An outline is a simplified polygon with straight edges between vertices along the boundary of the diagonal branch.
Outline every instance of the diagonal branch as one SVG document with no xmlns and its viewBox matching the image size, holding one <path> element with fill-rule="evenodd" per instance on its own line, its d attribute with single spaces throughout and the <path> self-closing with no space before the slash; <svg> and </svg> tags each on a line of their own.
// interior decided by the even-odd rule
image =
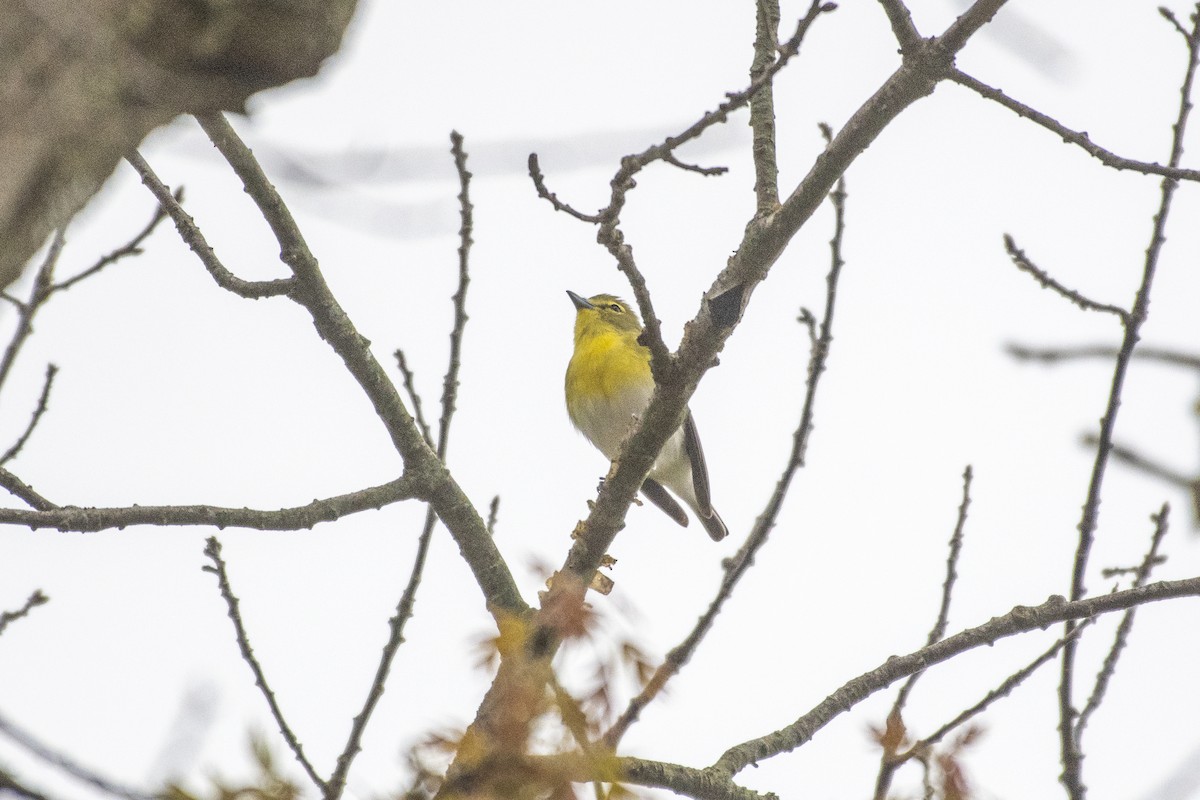
<svg viewBox="0 0 1200 800">
<path fill-rule="evenodd" d="M 326 784 L 316 771 L 304 753 L 302 745 L 284 718 L 273 691 L 268 684 L 261 666 L 253 652 L 240 614 L 238 598 L 234 594 L 227 574 L 226 565 L 221 555 L 221 545 L 215 537 L 208 537 L 204 553 L 213 564 L 201 568 L 216 575 L 221 596 L 226 602 L 228 614 L 235 628 L 236 637 L 243 659 L 251 669 L 257 686 L 263 695 L 285 741 L 308 776 L 323 792 L 326 788 Z"/>
<path fill-rule="evenodd" d="M 406 476 L 411 478 L 420 498 L 429 501 L 457 543 L 493 614 L 524 613 L 528 608 L 507 565 L 486 529 L 483 519 L 427 442 L 401 399 L 399 392 L 370 350 L 369 342 L 358 330 L 333 295 L 319 270 L 319 265 L 286 206 L 246 146 L 221 114 L 204 114 L 196 119 L 234 170 L 281 245 L 280 259 L 292 270 L 294 284 L 287 295 L 307 310 L 321 338 L 337 353 L 366 396 L 404 462 Z"/>
<path fill-rule="evenodd" d="M 1013 263 L 1021 270 L 1031 275 L 1043 288 L 1050 289 L 1086 311 L 1098 311 L 1112 314 L 1118 317 L 1123 323 L 1127 322 L 1129 312 L 1125 309 L 1114 305 L 1097 302 L 1062 284 L 1032 262 L 1023 250 L 1018 247 L 1011 235 L 1005 234 L 1003 238 L 1005 249 Z"/>
<path fill-rule="evenodd" d="M 907 655 L 891 657 L 878 667 L 844 684 L 811 710 L 780 730 L 729 748 L 708 770 L 728 776 L 735 775 L 744 768 L 803 745 L 827 724 L 879 690 L 907 676 L 948 660 L 966 651 L 983 646 L 990 646 L 1002 639 L 1070 620 L 1081 620 L 1154 602 L 1184 597 L 1200 596 L 1200 576 L 1182 580 L 1157 582 L 1145 586 L 1074 601 L 1055 595 L 1037 607 L 1020 606 L 979 626 L 962 631 Z"/>
<path fill-rule="evenodd" d="M 243 298 L 258 299 L 286 294 L 292 288 L 292 279 L 279 279 L 268 281 L 249 281 L 239 278 L 226 268 L 218 258 L 191 216 L 185 212 L 179 200 L 159 178 L 141 155 L 135 151 L 126 156 L 127 160 L 140 175 L 143 183 L 159 201 L 162 207 L 170 214 L 181 238 L 197 256 L 219 286 Z"/>
<path fill-rule="evenodd" d="M 0 458 L 0 467 L 16 457 L 22 450 L 47 409 L 48 400 L 58 369 L 54 364 L 48 364 L 46 370 L 43 387 L 37 404 L 25 429 L 14 443 Z"/>
<path fill-rule="evenodd" d="M 1086 132 L 1078 132 L 1066 127 L 1052 117 L 1010 98 L 1000 90 L 993 88 L 957 69 L 948 76 L 950 80 L 975 92 L 986 99 L 996 102 L 1024 118 L 1028 119 L 1061 137 L 1064 143 L 1076 145 L 1108 167 L 1118 170 L 1128 170 L 1183 180 L 1200 181 L 1200 170 L 1179 168 L 1173 165 L 1164 166 L 1154 162 L 1146 162 L 1122 157 L 1093 143 Z"/>
<path fill-rule="evenodd" d="M 28 616 L 32 609 L 48 602 L 49 598 L 39 589 L 34 591 L 26 600 L 20 609 L 13 611 L 0 611 L 0 634 L 2 634 L 9 624 L 17 620 Z"/>
</svg>

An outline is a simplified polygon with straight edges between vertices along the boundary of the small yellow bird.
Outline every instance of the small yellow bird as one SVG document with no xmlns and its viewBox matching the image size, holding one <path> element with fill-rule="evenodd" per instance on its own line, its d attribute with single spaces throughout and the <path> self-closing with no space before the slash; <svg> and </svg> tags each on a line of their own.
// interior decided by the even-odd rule
<svg viewBox="0 0 1200 800">
<path fill-rule="evenodd" d="M 649 349 L 637 341 L 643 327 L 636 313 L 623 300 L 605 293 L 588 298 L 566 291 L 577 310 L 574 332 L 574 351 L 566 371 L 565 390 L 568 413 L 573 424 L 610 460 L 616 460 L 621 442 L 650 401 L 654 388 Z M 665 443 L 641 488 L 643 495 L 681 525 L 688 526 L 688 517 L 671 493 L 687 504 L 695 513 L 712 539 L 718 542 L 728 534 L 727 527 L 712 506 L 706 465 L 694 422 L 689 410 L 682 425 Z"/>
</svg>

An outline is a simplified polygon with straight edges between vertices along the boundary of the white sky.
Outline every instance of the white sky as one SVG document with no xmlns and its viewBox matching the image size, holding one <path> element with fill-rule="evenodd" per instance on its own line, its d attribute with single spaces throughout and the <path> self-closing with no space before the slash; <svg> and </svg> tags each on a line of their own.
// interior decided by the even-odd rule
<svg viewBox="0 0 1200 800">
<path fill-rule="evenodd" d="M 1045 368 L 1013 363 L 1003 344 L 1117 343 L 1116 320 L 1083 313 L 1012 268 L 1000 244 L 1006 232 L 1061 281 L 1103 302 L 1131 302 L 1157 201 L 1158 180 L 1104 169 L 1076 148 L 951 84 L 905 112 L 850 169 L 845 276 L 808 459 L 773 537 L 694 660 L 626 738 L 626 753 L 703 767 L 729 746 L 786 725 L 848 679 L 922 643 L 934 617 L 965 464 L 977 474 L 951 630 L 1066 591 L 1091 458 L 1078 442 L 1102 414 L 1110 370 L 1100 362 Z M 497 540 L 532 602 L 541 580 L 529 562 L 560 563 L 606 464 L 570 426 L 560 398 L 574 312 L 563 291 L 630 293 L 590 229 L 538 201 L 524 170 L 528 152 L 537 150 L 552 190 L 585 211 L 602 204 L 619 157 L 677 132 L 748 80 L 753 3 L 456 3 L 363 3 L 344 50 L 317 79 L 261 95 L 238 126 L 275 176 L 334 290 L 385 365 L 402 346 L 416 371 L 430 420 L 436 419 L 456 275 L 457 188 L 447 137 L 453 127 L 467 137 L 476 223 L 464 365 L 449 465 L 480 508 L 501 495 Z M 142 255 L 74 288 L 48 305 L 2 399 L 0 443 L 22 430 L 49 360 L 61 367 L 48 415 L 13 470 L 55 502 L 76 505 L 199 503 L 276 509 L 394 479 L 401 466 L 358 389 L 297 307 L 281 299 L 248 302 L 222 292 L 166 226 Z M 74 757 L 122 781 L 147 787 L 167 769 L 245 776 L 247 729 L 273 730 L 201 552 L 210 529 L 139 529 L 86 535 L 0 530 L 0 608 L 15 609 L 35 587 L 52 598 L 0 639 L 0 712 Z M 615 545 L 615 595 L 594 601 L 657 657 L 681 640 L 716 590 L 721 570 L 770 495 L 798 416 L 808 344 L 796 310 L 822 307 L 832 215 L 824 208 L 794 240 L 694 399 L 717 505 L 734 534 L 719 546 L 648 507 L 634 510 Z M 366 691 L 407 573 L 424 509 L 410 503 L 297 533 L 220 533 L 246 624 L 281 704 L 319 770 L 328 774 Z M 1165 160 L 1186 51 L 1150 2 L 1015 3 L 959 57 L 959 66 L 1131 158 Z M 474 667 L 474 644 L 492 630 L 479 593 L 448 535 L 439 530 L 416 614 L 350 782 L 352 797 L 371 798 L 398 787 L 403 750 L 426 732 L 469 722 L 488 677 Z M 732 173 L 711 179 L 657 165 L 640 176 L 624 225 L 672 344 L 737 241 L 754 204 L 745 112 L 679 155 Z M 1144 609 L 1105 706 L 1088 729 L 1086 776 L 1093 799 L 1148 797 L 1196 751 L 1195 602 Z M 782 187 L 791 189 L 821 149 L 818 121 L 838 127 L 899 63 L 879 5 L 851 0 L 819 22 L 776 86 Z M 228 267 L 247 279 L 284 275 L 265 225 L 191 120 L 181 120 L 142 148 L 165 182 L 187 186 L 186 205 Z M 983 797 L 1059 797 L 1055 668 L 1051 666 L 995 707 L 966 763 Z M 866 726 L 880 723 L 894 694 L 887 691 L 822 730 L 810 745 L 740 774 L 743 784 L 789 797 L 866 796 L 877 760 Z M 1107 591 L 1100 567 L 1136 563 L 1152 531 L 1147 516 L 1167 499 L 1174 507 L 1163 578 L 1197 574 L 1188 497 L 1115 465 L 1110 470 L 1089 589 Z M 1185 472 L 1195 467 L 1194 377 L 1142 364 L 1131 371 L 1117 437 Z M 929 672 L 911 698 L 907 720 L 916 734 L 928 734 L 1054 640 L 1052 631 L 1000 644 Z M 1197 192 L 1178 192 L 1145 343 L 1195 348 Z M 79 271 L 144 225 L 154 203 L 125 165 L 70 231 L 60 273 Z M 211 725 L 190 754 L 162 757 L 186 698 L 208 698 Z M 64 798 L 88 796 L 0 739 L 0 761 Z M 921 33 L 940 33 L 959 9 L 947 0 L 912 0 Z M 1081 649 L 1083 685 L 1106 649 L 1115 618 L 1099 625 Z M 381 160 L 348 170 L 346 152 L 383 152 Z M 803 6 L 785 2 L 783 30 L 790 31 Z"/>
</svg>

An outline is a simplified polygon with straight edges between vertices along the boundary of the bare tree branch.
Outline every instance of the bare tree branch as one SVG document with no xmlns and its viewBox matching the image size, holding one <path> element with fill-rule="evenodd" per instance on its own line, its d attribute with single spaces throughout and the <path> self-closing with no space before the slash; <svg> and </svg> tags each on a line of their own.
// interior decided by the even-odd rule
<svg viewBox="0 0 1200 800">
<path fill-rule="evenodd" d="M 8 625 L 15 621 L 27 616 L 33 608 L 44 604 L 48 602 L 49 598 L 39 589 L 31 593 L 21 608 L 16 611 L 0 611 L 0 634 L 3 634 Z"/>
<path fill-rule="evenodd" d="M 302 745 L 286 721 L 259 662 L 254 654 L 240 614 L 238 598 L 234 595 L 227 573 L 226 565 L 221 555 L 221 545 L 215 537 L 208 537 L 204 553 L 213 564 L 201 568 L 216 575 L 221 596 L 226 602 L 228 615 L 234 626 L 237 640 L 243 659 L 251 669 L 257 686 L 263 695 L 282 735 L 298 762 L 315 785 L 323 791 L 327 788 L 325 782 L 317 773 L 304 753 Z"/>
<path fill-rule="evenodd" d="M 953 589 L 957 578 L 957 564 L 961 551 L 970 499 L 970 489 L 973 478 L 972 468 L 969 464 L 963 471 L 962 498 L 958 510 L 956 523 L 949 542 L 946 570 L 940 606 L 935 622 L 927 638 L 926 645 L 931 645 L 943 638 L 948 625 L 948 616 Z M 892 748 L 884 746 L 876 782 L 874 797 L 878 800 L 885 800 L 895 772 L 914 753 L 915 747 L 900 755 Z M 901 685 L 888 716 L 888 727 L 902 724 L 902 715 L 909 696 L 917 681 L 925 673 L 916 671 Z"/>
<path fill-rule="evenodd" d="M 244 508 L 231 508 L 203 505 L 179 506 L 141 506 L 106 508 L 84 508 L 69 506 L 56 506 L 32 511 L 0 508 L 0 524 L 14 524 L 36 529 L 54 528 L 60 531 L 89 532 L 111 529 L 121 529 L 132 525 L 183 526 L 205 525 L 219 528 L 236 527 L 263 530 L 292 531 L 311 528 L 320 522 L 332 521 L 351 514 L 417 497 L 417 485 L 410 477 L 406 476 L 378 486 L 314 501 L 306 505 L 270 511 Z M 0 469 L 0 484 L 12 491 L 11 473 Z M 23 499 L 30 501 L 22 494 L 17 494 Z"/>
<path fill-rule="evenodd" d="M 1093 714 L 1099 709 L 1132 629 L 1137 609 L 1131 608 L 1123 614 L 1114 637 L 1113 643 L 1096 678 L 1092 692 L 1079 715 L 1076 725 L 1076 739 L 1081 740 L 1085 729 Z M 1168 528 L 1169 507 L 1165 502 L 1159 512 L 1151 515 L 1154 528 L 1150 544 L 1135 574 L 1133 586 L 1138 587 L 1146 584 L 1152 574 L 1154 567 L 1160 563 L 1159 549 Z"/>
<path fill-rule="evenodd" d="M 17 325 L 0 361 L 0 389 L 1 391 L 9 375 L 18 354 L 33 330 L 32 322 L 34 317 L 52 293 L 54 282 L 54 272 L 65 242 L 63 231 L 59 229 L 55 233 L 44 257 L 36 272 L 29 300 L 23 303 L 12 298 L 9 299 L 17 307 L 18 316 Z"/>
<path fill-rule="evenodd" d="M 1078 132 L 1068 128 L 1052 117 L 1023 104 L 1005 95 L 1001 90 L 993 88 L 958 70 L 954 70 L 949 76 L 950 80 L 975 92 L 986 99 L 996 102 L 1024 118 L 1028 119 L 1060 136 L 1064 143 L 1076 145 L 1108 167 L 1118 170 L 1128 170 L 1182 180 L 1200 181 L 1200 170 L 1186 169 L 1171 165 L 1164 166 L 1154 162 L 1144 162 L 1119 156 L 1093 143 L 1086 132 Z"/>
<path fill-rule="evenodd" d="M 405 465 L 405 476 L 412 480 L 420 498 L 429 502 L 455 539 L 493 614 L 523 613 L 529 609 L 477 510 L 432 450 L 402 402 L 399 393 L 344 310 L 333 295 L 320 272 L 318 264 L 289 211 L 250 152 L 221 114 L 199 116 L 197 120 L 240 178 L 249 196 L 256 203 L 281 246 L 281 259 L 292 271 L 295 283 L 288 296 L 307 309 L 321 338 L 338 354 L 371 403 Z"/>
<path fill-rule="evenodd" d="M 176 197 L 154 172 L 150 166 L 138 152 L 134 151 L 126 157 L 128 161 L 140 175 L 143 183 L 156 197 L 172 218 L 181 238 L 197 256 L 219 286 L 243 298 L 258 299 L 286 294 L 290 291 L 294 283 L 293 279 L 277 279 L 269 281 L 245 281 L 228 270 L 220 261 L 191 216 L 186 213 Z"/>
<path fill-rule="evenodd" d="M 415 377 L 408 364 L 403 350 L 398 348 L 394 354 L 403 379 L 403 384 L 407 394 L 413 406 L 413 415 L 421 430 L 423 436 L 430 447 L 434 447 L 435 443 L 430 429 L 423 415 L 422 402 L 415 385 Z"/>
<path fill-rule="evenodd" d="M 1021 270 L 1033 276 L 1043 288 L 1052 290 L 1086 311 L 1098 311 L 1113 314 L 1125 324 L 1129 313 L 1126 309 L 1092 300 L 1060 283 L 1032 262 L 1022 249 L 1018 248 L 1012 235 L 1004 234 L 1004 246 L 1013 263 Z"/>
<path fill-rule="evenodd" d="M 769 81 L 750 99 L 750 123 L 753 133 L 752 153 L 755 170 L 756 216 L 772 213 L 779 205 L 778 170 L 776 155 L 776 136 L 773 91 L 773 84 Z M 776 60 L 780 19 L 780 8 L 778 0 L 756 0 L 756 29 L 753 60 L 750 69 L 751 82 L 757 81 Z M 813 0 L 808 13 L 813 14 L 822 0 Z"/>
<path fill-rule="evenodd" d="M 876 668 L 844 684 L 811 710 L 780 730 L 735 746 L 726 751 L 708 770 L 727 776 L 735 775 L 746 767 L 803 745 L 828 723 L 879 690 L 913 673 L 946 661 L 962 653 L 980 646 L 990 646 L 1001 639 L 1021 633 L 1043 629 L 1055 623 L 1088 618 L 1153 602 L 1181 597 L 1200 596 L 1200 576 L 1184 580 L 1156 582 L 1145 586 L 1074 601 L 1055 595 L 1039 606 L 1020 606 L 977 627 L 965 630 L 904 656 L 893 656 Z"/>
<path fill-rule="evenodd" d="M 46 411 L 49 396 L 58 368 L 50 363 L 47 367 L 42 390 L 37 404 L 25 429 L 14 443 L 0 458 L 0 466 L 2 466 L 15 458 L 22 450 Z"/>
<path fill-rule="evenodd" d="M 1115 359 L 1120 352 L 1117 348 L 1106 345 L 1096 345 L 1058 348 L 1032 347 L 1010 342 L 1006 347 L 1006 351 L 1016 359 L 1039 361 L 1046 363 L 1055 363 L 1063 361 L 1098 358 L 1107 359 Z M 1133 354 L 1133 360 L 1154 361 L 1192 369 L 1200 370 L 1200 356 L 1194 355 L 1173 350 L 1146 346 L 1138 348 Z"/>
<path fill-rule="evenodd" d="M 605 743 L 614 750 L 630 726 L 639 718 L 641 712 L 662 690 L 668 681 L 684 667 L 713 625 L 716 618 L 738 583 L 747 572 L 774 527 L 795 474 L 804 464 L 807 445 L 813 426 L 817 388 L 825 367 L 833 338 L 832 329 L 838 283 L 844 263 L 841 250 L 845 229 L 846 184 L 843 177 L 830 197 L 835 219 L 833 236 L 830 242 L 831 264 L 826 280 L 826 300 L 819 334 L 812 341 L 805 395 L 798 426 L 793 436 L 793 448 L 772 495 L 742 547 L 729 562 L 717 594 L 687 637 L 670 651 L 643 688 L 603 736 Z"/>
<path fill-rule="evenodd" d="M 0 486 L 19 499 L 37 511 L 46 511 L 59 508 L 59 507 L 38 493 L 18 477 L 3 467 L 0 467 Z M 0 509 L 0 515 L 4 514 L 4 510 Z"/>
<path fill-rule="evenodd" d="M 1096 455 L 1079 526 L 1079 538 L 1072 571 L 1070 599 L 1075 600 L 1084 595 L 1087 566 L 1098 522 L 1103 479 L 1113 441 L 1113 434 L 1125 379 L 1142 326 L 1148 315 L 1151 289 L 1165 237 L 1165 227 L 1178 180 L 1169 176 L 1162 180 L 1160 205 L 1154 217 L 1152 234 L 1145 256 L 1142 278 L 1129 314 L 1123 321 L 1125 332 L 1114 367 L 1111 387 L 1106 409 L 1101 419 Z M 1060 779 L 1071 800 L 1084 800 L 1086 789 L 1081 772 L 1083 755 L 1081 750 L 1073 687 L 1077 640 L 1069 638 L 1063 651 L 1059 689 L 1060 742 L 1063 771 Z M 1180 91 L 1180 103 L 1175 122 L 1168 166 L 1177 168 L 1182 158 L 1184 132 L 1192 108 L 1191 93 L 1197 66 L 1200 61 L 1200 13 L 1193 16 L 1193 27 L 1187 39 L 1188 60 Z M 1067 622 L 1067 634 L 1073 629 L 1075 623 Z"/>
<path fill-rule="evenodd" d="M 912 20 L 911 13 L 902 0 L 879 0 L 888 18 L 894 35 L 901 48 L 901 52 L 910 51 L 919 46 L 921 37 Z"/>
<path fill-rule="evenodd" d="M 74 778 L 101 792 L 128 800 L 156 800 L 154 794 L 124 785 L 105 777 L 45 744 L 7 718 L 0 714 L 0 732 L 28 752 Z"/>
<path fill-rule="evenodd" d="M 389 621 L 390 635 L 385 645 L 364 705 L 352 722 L 351 731 L 327 785 L 322 787 L 324 800 L 338 800 L 344 791 L 351 764 L 361 748 L 361 741 L 371 716 L 382 696 L 394 657 L 404 640 L 403 633 L 407 622 L 412 616 L 437 518 L 431 505 L 427 512 L 408 581 L 394 614 Z M 451 132 L 451 149 L 460 185 L 460 208 L 459 283 L 452 300 L 454 312 L 448 368 L 444 379 L 437 446 L 437 458 L 446 461 L 450 426 L 454 415 L 463 335 L 468 318 L 465 309 L 469 277 L 469 253 L 472 242 L 473 210 L 469 195 L 471 173 L 466 168 L 466 153 L 463 147 L 463 137 L 456 132 Z M 401 352 L 396 352 L 417 411 L 419 403 Z M 426 428 L 425 439 L 430 439 Z"/>
</svg>

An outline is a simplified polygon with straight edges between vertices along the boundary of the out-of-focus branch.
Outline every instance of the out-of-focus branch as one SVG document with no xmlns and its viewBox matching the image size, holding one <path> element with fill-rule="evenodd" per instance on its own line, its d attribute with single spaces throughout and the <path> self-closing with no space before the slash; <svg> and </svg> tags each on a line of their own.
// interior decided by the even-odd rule
<svg viewBox="0 0 1200 800">
<path fill-rule="evenodd" d="M 911 13 L 902 0 L 879 0 L 889 20 L 894 36 L 901 47 L 901 51 L 910 50 L 918 46 L 921 38 L 920 34 L 912 20 Z"/>
<path fill-rule="evenodd" d="M 39 589 L 30 594 L 22 606 L 22 607 L 15 611 L 0 611 L 0 634 L 3 634 L 8 625 L 15 621 L 25 617 L 30 613 L 33 608 L 49 602 L 49 598 Z"/>
<path fill-rule="evenodd" d="M 1055 348 L 1045 347 L 1032 347 L 1015 343 L 1011 343 L 1006 346 L 1006 351 L 1016 359 L 1054 363 L 1065 361 L 1088 359 L 1115 359 L 1119 352 L 1117 348 L 1106 345 L 1093 345 Z M 1153 361 L 1200 370 L 1200 356 L 1168 349 L 1147 346 L 1138 348 L 1133 354 L 1133 360 Z"/>
<path fill-rule="evenodd" d="M 143 506 L 100 508 L 85 508 L 70 506 L 54 506 L 42 510 L 0 509 L 0 523 L 26 526 L 32 529 L 52 528 L 62 531 L 87 532 L 123 528 L 135 525 L 178 526 L 211 526 L 219 528 L 237 527 L 261 530 L 281 530 L 292 531 L 313 528 L 317 523 L 330 521 L 369 509 L 375 509 L 417 496 L 417 483 L 406 476 L 378 486 L 314 501 L 306 505 L 270 511 L 244 508 L 232 508 L 204 505 L 178 506 Z"/>
<path fill-rule="evenodd" d="M 0 733 L 25 750 L 64 773 L 105 794 L 130 800 L 156 800 L 156 795 L 114 781 L 79 763 L 72 758 L 52 748 L 4 716 L 0 713 Z M 0 789 L 7 788 L 0 780 Z"/>
<path fill-rule="evenodd" d="M 0 4 L 0 70 L 5 76 L 5 108 L 0 138 L 0 288 L 9 285 L 54 229 L 63 227 L 109 177 L 121 158 L 151 131 L 182 113 L 221 109 L 241 110 L 250 94 L 316 73 L 322 62 L 339 48 L 356 0 L 256 0 L 198 5 L 180 0 L 98 0 L 83 3 L 66 0 L 3 0 Z"/>
</svg>

